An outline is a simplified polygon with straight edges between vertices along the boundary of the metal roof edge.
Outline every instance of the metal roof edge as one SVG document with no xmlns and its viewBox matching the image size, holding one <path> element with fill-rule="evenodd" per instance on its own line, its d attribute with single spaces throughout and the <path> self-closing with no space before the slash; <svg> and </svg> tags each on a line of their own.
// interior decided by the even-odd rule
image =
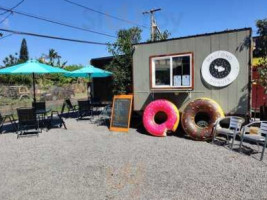
<svg viewBox="0 0 267 200">
<path fill-rule="evenodd" d="M 244 27 L 246 28 L 235 29 L 227 30 L 216 32 L 207 33 L 194 35 L 180 37 L 167 39 L 165 40 L 158 41 L 152 42 L 144 42 L 133 44 L 134 46 L 141 45 L 152 44 L 157 43 L 166 42 L 174 40 L 186 39 L 189 38 L 200 37 L 212 35 L 219 34 L 229 33 L 243 31 L 251 31 L 252 33 L 252 28 L 250 27 Z"/>
</svg>

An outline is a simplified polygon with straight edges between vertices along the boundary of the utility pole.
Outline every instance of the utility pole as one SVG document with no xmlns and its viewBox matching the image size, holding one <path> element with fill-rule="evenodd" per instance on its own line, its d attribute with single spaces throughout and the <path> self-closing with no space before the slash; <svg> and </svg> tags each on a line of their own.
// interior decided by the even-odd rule
<svg viewBox="0 0 267 200">
<path fill-rule="evenodd" d="M 159 9 L 152 9 L 148 11 L 143 12 L 143 14 L 150 14 L 151 26 L 151 41 L 155 41 L 156 37 L 156 31 L 160 36 L 161 38 L 162 36 L 160 30 L 157 25 L 155 18 L 154 13 L 158 11 L 161 11 L 161 8 L 157 8 Z"/>
</svg>

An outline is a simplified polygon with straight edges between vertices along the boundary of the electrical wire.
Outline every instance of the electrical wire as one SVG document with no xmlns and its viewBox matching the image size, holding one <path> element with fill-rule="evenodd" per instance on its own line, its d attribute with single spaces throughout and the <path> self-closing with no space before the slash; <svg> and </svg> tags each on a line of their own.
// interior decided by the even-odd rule
<svg viewBox="0 0 267 200">
<path fill-rule="evenodd" d="M 0 41 L 1 40 L 8 37 L 12 36 L 14 34 L 10 34 L 0 37 Z"/>
<path fill-rule="evenodd" d="M 15 11 L 14 10 L 12 11 L 9 9 L 5 8 L 1 6 L 0 5 L 0 10 L 3 10 L 13 13 L 28 17 L 44 21 L 59 25 L 75 29 L 84 31 L 93 33 L 109 37 L 116 38 L 115 36 L 105 33 L 103 33 L 99 32 L 84 28 L 68 24 L 61 22 L 46 18 L 23 12 Z"/>
<path fill-rule="evenodd" d="M 0 28 L 0 31 L 8 32 L 13 34 L 26 35 L 35 37 L 39 37 L 51 39 L 67 41 L 72 42 L 82 43 L 98 45 L 104 45 L 106 46 L 110 44 L 106 43 L 103 43 L 91 41 L 88 41 L 76 39 L 65 38 L 56 36 L 44 35 L 39 34 L 35 33 L 25 32 L 13 30 Z"/>
<path fill-rule="evenodd" d="M 0 25 L 1 24 L 6 20 L 13 14 L 13 10 L 23 3 L 25 1 L 23 0 L 21 1 L 17 4 L 11 8 L 10 7 L 10 11 L 6 11 L 0 14 L 3 15 L 7 13 L 10 12 L 5 18 L 0 21 Z"/>
<path fill-rule="evenodd" d="M 21 0 L 21 1 L 11 8 L 10 9 L 10 10 L 14 10 L 16 8 L 24 2 L 24 0 Z M 9 12 L 10 11 L 6 11 L 2 13 L 0 13 L 0 15 L 3 15 Z"/>
<path fill-rule="evenodd" d="M 108 17 L 121 21 L 131 24 L 141 27 L 145 28 L 149 28 L 148 27 L 143 25 L 139 25 L 138 23 L 128 20 L 124 19 L 111 15 L 107 13 L 102 12 L 88 7 L 84 5 L 79 4 L 75 2 L 68 0 L 63 0 L 66 2 L 77 6 L 85 9 L 96 13 L 101 14 Z"/>
<path fill-rule="evenodd" d="M 0 21 L 0 25 L 1 24 L 10 17 L 13 13 L 12 12 L 14 11 L 11 11 L 5 18 Z"/>
</svg>

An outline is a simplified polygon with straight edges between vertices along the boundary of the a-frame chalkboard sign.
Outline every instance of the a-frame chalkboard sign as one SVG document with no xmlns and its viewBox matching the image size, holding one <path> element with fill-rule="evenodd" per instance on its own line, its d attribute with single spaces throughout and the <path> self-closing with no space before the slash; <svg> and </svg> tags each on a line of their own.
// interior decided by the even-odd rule
<svg viewBox="0 0 267 200">
<path fill-rule="evenodd" d="M 132 106 L 133 95 L 115 95 L 113 99 L 112 113 L 111 116 L 110 129 L 111 131 L 128 132 L 129 129 L 131 116 Z"/>
</svg>

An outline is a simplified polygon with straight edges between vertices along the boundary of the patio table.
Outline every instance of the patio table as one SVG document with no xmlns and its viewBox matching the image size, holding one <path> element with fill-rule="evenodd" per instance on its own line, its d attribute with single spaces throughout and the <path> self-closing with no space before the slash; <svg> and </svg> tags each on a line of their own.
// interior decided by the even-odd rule
<svg viewBox="0 0 267 200">
<path fill-rule="evenodd" d="M 36 115 L 39 122 L 40 124 L 42 121 L 42 125 L 47 128 L 48 128 L 48 124 L 49 125 L 46 117 L 47 115 L 51 110 L 52 109 L 37 109 L 39 110 L 35 110 Z"/>
</svg>

